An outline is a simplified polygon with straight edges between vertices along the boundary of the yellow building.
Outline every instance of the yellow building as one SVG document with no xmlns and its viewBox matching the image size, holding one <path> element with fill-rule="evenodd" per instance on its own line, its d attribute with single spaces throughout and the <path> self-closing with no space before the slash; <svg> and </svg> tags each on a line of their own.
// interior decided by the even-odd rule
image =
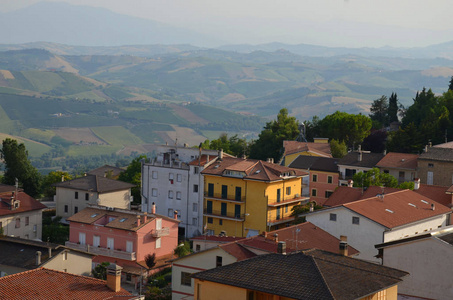
<svg viewBox="0 0 453 300">
<path fill-rule="evenodd" d="M 264 231 L 269 231 L 289 225 L 295 218 L 291 216 L 292 208 L 296 205 L 308 202 L 308 188 L 304 186 L 302 178 L 309 176 L 305 172 L 264 161 L 227 157 L 222 157 L 205 169 L 202 173 L 204 177 L 204 212 L 203 216 L 204 225 L 209 234 L 219 234 L 223 231 L 230 236 L 252 236 Z"/>
<path fill-rule="evenodd" d="M 282 165 L 288 166 L 300 155 L 306 156 L 327 157 L 332 158 L 331 152 L 330 145 L 327 138 L 315 138 L 313 142 L 306 142 L 292 141 L 284 140 L 283 145 L 284 151 L 282 159 Z"/>
<path fill-rule="evenodd" d="M 241 300 L 269 300 L 324 299 L 397 300 L 398 285 L 408 273 L 406 272 L 365 261 L 344 256 L 320 250 L 313 249 L 284 255 L 286 253 L 261 255 L 256 257 L 231 264 L 193 274 L 195 289 L 194 299 L 199 300 L 226 300 L 230 299 Z"/>
</svg>

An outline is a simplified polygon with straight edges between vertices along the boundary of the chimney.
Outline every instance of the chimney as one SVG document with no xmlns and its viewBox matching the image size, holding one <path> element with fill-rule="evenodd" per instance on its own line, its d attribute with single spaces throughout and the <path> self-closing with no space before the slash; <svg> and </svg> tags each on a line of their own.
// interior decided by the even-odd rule
<svg viewBox="0 0 453 300">
<path fill-rule="evenodd" d="M 247 157 L 245 153 L 242 154 L 242 159 L 245 159 L 243 160 L 247 159 Z"/>
<path fill-rule="evenodd" d="M 49 246 L 48 251 L 48 257 L 51 258 L 52 256 L 52 250 Z"/>
<path fill-rule="evenodd" d="M 147 212 L 144 212 L 143 219 L 143 220 L 144 225 L 147 221 Z"/>
<path fill-rule="evenodd" d="M 339 254 L 344 256 L 348 256 L 348 243 L 346 241 L 342 241 L 342 239 L 339 244 Z"/>
<path fill-rule="evenodd" d="M 351 180 L 348 180 L 348 187 L 352 187 L 351 188 L 353 187 L 353 182 L 354 184 L 353 180 L 349 179 Z"/>
<path fill-rule="evenodd" d="M 184 143 L 184 148 L 187 148 L 189 145 L 186 143 Z"/>
<path fill-rule="evenodd" d="M 151 212 L 152 214 L 156 214 L 156 207 L 155 202 L 152 202 Z"/>
<path fill-rule="evenodd" d="M 279 243 L 278 241 L 277 253 L 281 254 L 286 255 L 286 242 L 282 241 L 280 241 Z"/>
<path fill-rule="evenodd" d="M 362 161 L 362 152 L 360 151 L 358 155 L 358 160 L 359 162 Z"/>
<path fill-rule="evenodd" d="M 178 212 L 176 209 L 174 212 L 174 219 L 177 220 L 178 218 Z"/>
<path fill-rule="evenodd" d="M 414 181 L 414 190 L 418 190 L 420 187 L 420 178 L 415 178 Z"/>
<path fill-rule="evenodd" d="M 61 182 L 64 182 L 64 175 L 62 175 L 61 178 Z"/>
<path fill-rule="evenodd" d="M 428 145 L 425 145 L 424 152 L 428 152 Z"/>
<path fill-rule="evenodd" d="M 42 253 L 39 251 L 37 251 L 36 254 L 36 264 L 38 267 L 41 263 L 41 257 Z"/>
<path fill-rule="evenodd" d="M 358 152 L 359 152 L 363 151 L 361 149 L 361 145 L 358 145 Z"/>
<path fill-rule="evenodd" d="M 276 233 L 273 235 L 275 239 L 274 238 L 275 242 L 279 243 L 278 242 L 278 234 Z"/>
<path fill-rule="evenodd" d="M 141 222 L 140 217 L 141 216 L 137 215 L 137 220 L 136 224 L 137 222 L 137 227 L 139 227 L 141 223 L 140 220 Z"/>
<path fill-rule="evenodd" d="M 312 202 L 311 201 L 309 211 L 312 212 L 314 211 L 314 203 Z"/>
<path fill-rule="evenodd" d="M 433 202 L 431 205 L 431 210 L 435 211 L 433 210 L 435 210 L 435 205 Z"/>
<path fill-rule="evenodd" d="M 219 160 L 222 160 L 223 158 L 223 149 L 219 149 L 221 150 L 218 150 L 218 156 Z"/>
<path fill-rule="evenodd" d="M 263 234 L 262 234 L 264 238 L 267 238 L 268 233 L 265 231 L 263 231 Z"/>
<path fill-rule="evenodd" d="M 115 292 L 119 292 L 121 289 L 121 273 L 122 267 L 119 266 L 113 263 L 114 264 L 110 264 L 107 268 L 107 287 L 114 291 Z"/>
<path fill-rule="evenodd" d="M 384 157 L 387 153 L 387 150 L 384 150 L 383 153 Z"/>
<path fill-rule="evenodd" d="M 340 235 L 340 241 L 347 242 L 347 237 L 348 236 Z"/>
</svg>

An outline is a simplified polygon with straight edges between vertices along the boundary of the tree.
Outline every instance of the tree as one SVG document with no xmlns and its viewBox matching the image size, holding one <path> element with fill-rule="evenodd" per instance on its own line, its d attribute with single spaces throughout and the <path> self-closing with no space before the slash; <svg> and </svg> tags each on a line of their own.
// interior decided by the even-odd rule
<svg viewBox="0 0 453 300">
<path fill-rule="evenodd" d="M 133 197 L 133 203 L 137 204 L 141 204 L 141 160 L 147 160 L 146 155 L 141 155 L 135 158 L 134 158 L 125 171 L 121 172 L 118 179 L 121 181 L 127 182 L 136 185 L 131 189 L 131 193 Z"/>
<path fill-rule="evenodd" d="M 229 154 L 239 157 L 243 155 L 243 154 L 247 154 L 249 150 L 249 146 L 246 140 L 239 138 L 237 134 L 229 138 L 226 133 L 222 133 L 218 139 L 210 141 L 206 140 L 200 145 L 203 149 L 207 149 L 218 150 L 223 149 L 223 151 Z"/>
<path fill-rule="evenodd" d="M 370 113 L 370 117 L 373 123 L 373 128 L 377 129 L 381 129 L 383 127 L 388 126 L 389 122 L 388 109 L 389 111 L 389 105 L 387 97 L 383 95 L 378 99 L 374 100 L 370 109 L 371 115 Z"/>
<path fill-rule="evenodd" d="M 51 171 L 48 175 L 44 176 L 42 182 L 42 192 L 44 197 L 53 197 L 56 192 L 56 188 L 51 184 L 57 183 L 63 181 L 71 180 L 73 178 L 72 177 L 69 173 L 61 171 Z"/>
<path fill-rule="evenodd" d="M 284 140 L 295 140 L 299 133 L 298 127 L 298 123 L 295 117 L 288 116 L 288 109 L 282 108 L 277 116 L 277 119 L 267 123 L 259 135 L 259 138 L 250 146 L 250 157 L 256 159 L 265 160 L 268 158 L 273 158 L 276 162 L 281 158 L 283 143 Z"/>
<path fill-rule="evenodd" d="M 184 241 L 184 242 L 178 245 L 174 250 L 174 254 L 178 256 L 178 257 L 182 257 L 187 255 L 191 252 L 190 248 L 190 244 L 188 241 Z"/>
<path fill-rule="evenodd" d="M 452 75 L 449 83 L 449 88 L 447 89 L 453 91 L 453 77 Z"/>
<path fill-rule="evenodd" d="M 23 143 L 19 144 L 13 139 L 8 138 L 3 140 L 2 147 L 0 151 L 0 156 L 4 161 L 6 166 L 6 170 L 2 179 L 2 183 L 12 185 L 14 185 L 17 177 L 19 183 L 23 188 L 26 193 L 33 197 L 39 196 L 41 184 L 41 177 L 36 168 L 32 166 L 28 158 L 28 152 Z"/>
<path fill-rule="evenodd" d="M 111 264 L 108 262 L 102 262 L 102 263 L 97 265 L 92 271 L 93 277 L 97 278 L 98 279 L 106 280 L 107 274 L 107 267 Z"/>
<path fill-rule="evenodd" d="M 398 186 L 398 182 L 396 178 L 391 175 L 387 173 L 381 173 L 378 168 L 373 168 L 365 173 L 361 172 L 354 174 L 353 179 L 354 183 L 354 187 L 361 187 L 378 186 L 391 187 L 395 188 Z"/>
<path fill-rule="evenodd" d="M 156 265 L 156 261 L 155 260 L 156 256 L 154 252 L 153 254 L 147 254 L 145 257 L 145 262 L 148 268 L 151 269 Z"/>
<path fill-rule="evenodd" d="M 344 141 L 339 141 L 334 139 L 330 141 L 331 152 L 333 157 L 336 158 L 340 158 L 344 157 L 347 153 L 347 147 Z"/>
<path fill-rule="evenodd" d="M 388 122 L 389 124 L 393 122 L 398 122 L 398 116 L 399 108 L 398 103 L 397 94 L 392 92 L 392 93 L 389 99 L 388 112 Z"/>
<path fill-rule="evenodd" d="M 385 144 L 387 137 L 387 132 L 384 128 L 379 130 L 372 130 L 372 131 L 369 136 L 366 137 L 363 141 L 362 145 L 362 149 L 365 150 L 370 151 L 374 153 L 381 153 L 385 150 L 386 146 Z"/>
</svg>

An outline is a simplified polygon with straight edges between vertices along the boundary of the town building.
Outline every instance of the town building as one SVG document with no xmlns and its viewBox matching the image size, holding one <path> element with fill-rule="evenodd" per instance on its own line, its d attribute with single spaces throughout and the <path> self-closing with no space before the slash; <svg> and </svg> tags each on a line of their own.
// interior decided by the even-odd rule
<svg viewBox="0 0 453 300">
<path fill-rule="evenodd" d="M 197 252 L 212 248 L 213 248 L 220 245 L 242 240 L 246 238 L 244 237 L 227 236 L 223 235 L 211 235 L 203 234 L 205 235 L 194 237 L 193 236 L 190 240 L 192 243 L 192 248 L 194 252 Z"/>
<path fill-rule="evenodd" d="M 303 203 L 307 203 L 309 199 L 306 195 L 306 187 L 303 183 L 302 177 L 308 177 L 307 173 L 300 170 L 290 168 L 275 164 L 270 159 L 268 162 L 250 159 L 226 157 L 220 156 L 201 172 L 204 177 L 204 222 L 208 235 L 217 235 L 221 233 L 232 236 L 253 236 L 265 231 L 271 231 L 288 225 L 295 219 L 292 215 L 292 208 Z"/>
<path fill-rule="evenodd" d="M 338 160 L 338 165 L 340 176 L 339 184 L 345 186 L 347 185 L 348 181 L 352 179 L 354 174 L 361 172 L 365 172 L 370 170 L 375 167 L 378 162 L 384 157 L 384 153 L 372 153 L 369 151 L 362 151 L 359 145 L 359 150 L 350 152 L 342 158 Z"/>
<path fill-rule="evenodd" d="M 149 162 L 142 161 L 142 202 L 141 211 L 151 213 L 153 202 L 156 207 L 156 212 L 162 215 L 173 217 L 175 210 L 181 223 L 179 225 L 180 236 L 191 237 L 203 234 L 203 176 L 201 176 L 201 172 L 205 167 L 214 162 L 218 154 L 218 150 L 207 150 L 194 148 L 171 146 L 160 146 L 160 151 L 158 155 Z"/>
<path fill-rule="evenodd" d="M 377 253 L 374 245 L 426 233 L 434 229 L 450 225 L 451 209 L 440 204 L 411 190 L 402 190 L 394 192 L 381 194 L 364 199 L 312 212 L 305 214 L 306 220 L 321 228 L 336 237 L 347 236 L 349 242 L 360 252 L 357 257 L 372 261 L 380 261 L 375 257 Z"/>
<path fill-rule="evenodd" d="M 8 237 L 4 236 L 0 238 L 0 247 L 1 251 L 0 260 L 0 277 L 30 270 L 42 267 L 46 268 L 78 275 L 90 276 L 92 268 L 92 259 L 93 255 L 65 247 L 61 245 L 13 237 Z"/>
<path fill-rule="evenodd" d="M 287 140 L 283 141 L 283 146 L 284 150 L 282 159 L 281 164 L 285 166 L 289 166 L 299 155 L 308 156 L 323 157 L 327 157 L 332 158 L 331 152 L 330 145 L 327 138 L 314 138 L 314 142 L 289 141 Z"/>
<path fill-rule="evenodd" d="M 13 186 L 0 184 L 0 235 L 4 235 L 24 238 L 25 239 L 35 239 L 40 240 L 42 236 L 42 211 L 47 207 L 42 204 L 21 190 Z"/>
<path fill-rule="evenodd" d="M 143 300 L 144 296 L 135 296 L 121 287 L 120 282 L 118 279 L 121 275 L 121 269 L 115 265 L 110 265 L 107 271 L 107 281 L 96 279 L 92 277 L 76 275 L 69 273 L 43 268 L 39 268 L 7 276 L 0 278 L 0 299 L 16 300 L 29 299 L 43 300 L 46 299 L 68 299 L 91 300 L 123 299 L 126 300 Z"/>
<path fill-rule="evenodd" d="M 67 247 L 87 252 L 96 256 L 93 260 L 94 264 L 105 262 L 115 263 L 124 268 L 123 281 L 137 285 L 142 275 L 146 276 L 152 272 L 145 262 L 145 257 L 149 254 L 155 254 L 156 261 L 171 259 L 174 251 L 178 244 L 178 220 L 161 215 L 136 212 L 125 210 L 98 206 L 86 208 L 69 218 L 70 226 L 70 232 L 69 241 L 65 243 Z"/>
<path fill-rule="evenodd" d="M 318 205 L 323 205 L 339 185 L 338 159 L 325 157 L 306 156 L 300 155 L 289 165 L 289 167 L 303 170 L 309 173 L 309 192 L 310 202 L 314 202 Z"/>
<path fill-rule="evenodd" d="M 388 152 L 376 165 L 380 170 L 380 171 L 391 175 L 397 179 L 399 184 L 403 182 L 412 182 L 417 176 L 417 160 L 419 155 L 415 154 Z"/>
<path fill-rule="evenodd" d="M 406 272 L 338 254 L 315 249 L 286 254 L 283 244 L 281 253 L 276 253 L 258 256 L 231 264 L 193 274 L 195 288 L 194 299 L 284 299 L 288 300 L 295 299 L 387 299 L 397 300 L 398 286 L 409 273 Z"/>
<path fill-rule="evenodd" d="M 435 147 L 427 146 L 425 147 L 424 152 L 419 155 L 417 163 L 418 165 L 418 170 L 417 174 L 420 179 L 422 184 L 445 186 L 451 186 L 453 183 L 453 142 L 448 143 L 434 146 Z"/>
<path fill-rule="evenodd" d="M 130 209 L 130 203 L 132 202 L 131 189 L 134 185 L 132 184 L 107 178 L 103 176 L 88 175 L 71 180 L 64 181 L 54 184 L 56 188 L 56 194 L 54 197 L 56 204 L 56 215 L 62 217 L 63 221 L 87 207 L 91 205 L 98 205 L 115 208 L 126 209 Z"/>
<path fill-rule="evenodd" d="M 90 175 L 94 175 L 108 178 L 113 179 L 118 179 L 119 175 L 126 170 L 123 169 L 118 167 L 107 165 L 105 165 L 100 167 L 93 170 L 88 171 L 87 174 Z"/>
<path fill-rule="evenodd" d="M 399 293 L 406 295 L 423 299 L 453 299 L 453 290 L 450 276 L 451 272 L 451 265 L 450 263 L 453 259 L 453 228 L 449 227 L 439 229 L 420 235 L 376 245 L 376 247 L 379 251 L 379 255 L 382 260 L 383 265 L 404 270 L 410 274 L 399 286 Z"/>
</svg>

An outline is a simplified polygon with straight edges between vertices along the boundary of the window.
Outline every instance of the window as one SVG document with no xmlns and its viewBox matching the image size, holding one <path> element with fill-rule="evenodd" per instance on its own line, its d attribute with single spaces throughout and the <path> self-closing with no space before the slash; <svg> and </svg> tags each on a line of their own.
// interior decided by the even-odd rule
<svg viewBox="0 0 453 300">
<path fill-rule="evenodd" d="M 218 267 L 222 266 L 222 257 L 220 256 L 216 256 L 216 267 Z"/>
<path fill-rule="evenodd" d="M 181 182 L 182 180 L 182 175 L 181 174 L 177 174 L 177 182 Z"/>
<path fill-rule="evenodd" d="M 314 174 L 312 176 L 312 182 L 317 182 L 317 176 L 318 175 Z"/>
<path fill-rule="evenodd" d="M 227 203 L 221 203 L 221 214 L 222 216 L 226 216 L 227 214 Z"/>
<path fill-rule="evenodd" d="M 334 183 L 333 182 L 333 177 L 332 176 L 328 176 L 327 178 L 327 182 L 330 184 Z"/>
<path fill-rule="evenodd" d="M 20 228 L 20 218 L 16 218 L 15 221 L 15 228 Z"/>
<path fill-rule="evenodd" d="M 235 208 L 235 218 L 240 218 L 241 214 L 241 205 L 237 205 L 236 203 Z"/>
<path fill-rule="evenodd" d="M 236 187 L 235 192 L 235 200 L 237 201 L 241 201 L 242 195 L 241 196 L 242 192 L 242 188 L 240 187 Z"/>
<path fill-rule="evenodd" d="M 228 188 L 227 185 L 222 185 L 222 189 L 221 198 L 223 199 L 227 199 L 228 192 Z"/>
<path fill-rule="evenodd" d="M 86 244 L 86 234 L 82 232 L 79 232 L 79 244 L 84 245 Z"/>
<path fill-rule="evenodd" d="M 157 197 L 158 196 L 158 192 L 156 188 L 153 188 L 152 191 L 152 197 Z"/>
<path fill-rule="evenodd" d="M 177 191 L 179 192 L 176 192 L 176 198 L 177 200 L 181 200 L 181 192 Z"/>
<path fill-rule="evenodd" d="M 168 198 L 173 199 L 173 191 L 168 191 Z"/>
<path fill-rule="evenodd" d="M 107 246 L 108 248 L 113 250 L 114 248 L 114 238 L 107 238 Z"/>
<path fill-rule="evenodd" d="M 93 235 L 93 247 L 99 247 L 100 245 L 100 236 Z"/>
<path fill-rule="evenodd" d="M 194 167 L 194 174 L 198 174 L 199 172 L 199 167 Z"/>
<path fill-rule="evenodd" d="M 358 217 L 352 217 L 352 224 L 359 225 L 360 221 L 360 218 Z"/>
<path fill-rule="evenodd" d="M 191 286 L 191 275 L 193 274 L 186 272 L 181 272 L 181 285 L 187 286 Z"/>
<path fill-rule="evenodd" d="M 207 229 L 207 234 L 208 236 L 212 236 L 215 235 L 215 231 L 211 229 Z"/>
<path fill-rule="evenodd" d="M 212 217 L 208 217 L 207 220 L 207 221 L 209 224 L 213 224 L 213 218 Z"/>
<path fill-rule="evenodd" d="M 76 205 L 74 208 L 74 214 L 78 213 L 78 208 Z"/>
<path fill-rule="evenodd" d="M 208 195 L 209 197 L 213 197 L 214 193 L 214 185 L 213 183 L 209 183 L 208 186 Z"/>
<path fill-rule="evenodd" d="M 201 245 L 197 244 L 196 247 L 196 252 L 200 251 L 201 249 Z"/>
<path fill-rule="evenodd" d="M 208 214 L 212 214 L 212 208 L 213 204 L 212 201 L 207 201 L 207 206 L 206 211 Z"/>
<path fill-rule="evenodd" d="M 0 222 L 0 230 L 3 226 L 2 225 L 2 222 Z"/>
<path fill-rule="evenodd" d="M 29 217 L 27 217 L 29 216 L 25 217 L 25 226 L 28 226 L 29 224 Z"/>
<path fill-rule="evenodd" d="M 152 179 L 157 179 L 158 178 L 158 174 L 157 171 L 152 171 Z"/>
<path fill-rule="evenodd" d="M 384 173 L 389 174 L 389 170 L 384 170 Z"/>
<path fill-rule="evenodd" d="M 89 193 L 85 193 L 85 200 L 88 201 L 89 199 Z"/>
<path fill-rule="evenodd" d="M 168 217 L 173 217 L 173 209 L 168 209 Z"/>
<path fill-rule="evenodd" d="M 193 226 L 198 226 L 198 219 L 197 218 L 193 218 L 192 223 Z"/>
<path fill-rule="evenodd" d="M 405 172 L 403 171 L 399 171 L 399 178 L 404 178 L 405 176 Z"/>
<path fill-rule="evenodd" d="M 330 221 L 336 221 L 337 219 L 337 214 L 333 213 L 330 213 Z"/>
<path fill-rule="evenodd" d="M 325 191 L 325 198 L 329 198 L 333 193 L 332 191 Z"/>
<path fill-rule="evenodd" d="M 219 219 L 219 225 L 223 225 L 223 220 L 221 219 Z"/>
<path fill-rule="evenodd" d="M 291 193 L 291 187 L 286 187 L 286 195 L 290 195 Z"/>
<path fill-rule="evenodd" d="M 311 195 L 314 197 L 318 196 L 317 195 L 317 190 L 316 189 L 312 189 L 312 191 Z"/>
<path fill-rule="evenodd" d="M 430 168 L 434 167 L 434 164 L 430 163 L 428 165 L 429 169 Z"/>
<path fill-rule="evenodd" d="M 75 199 L 78 199 L 78 192 L 75 192 Z"/>
<path fill-rule="evenodd" d="M 285 213 L 288 213 L 288 205 L 285 205 Z"/>
<path fill-rule="evenodd" d="M 126 280 L 127 282 L 131 282 L 132 280 L 132 274 L 128 273 L 126 273 Z"/>
<path fill-rule="evenodd" d="M 174 174 L 173 173 L 169 173 L 169 180 L 173 180 L 174 178 Z"/>
<path fill-rule="evenodd" d="M 131 253 L 133 252 L 133 242 L 131 241 L 126 241 L 126 252 Z"/>
<path fill-rule="evenodd" d="M 156 249 L 161 248 L 161 238 L 157 238 L 156 241 Z"/>
<path fill-rule="evenodd" d="M 197 203 L 193 203 L 193 212 L 197 212 L 198 210 L 198 204 Z"/>
<path fill-rule="evenodd" d="M 64 208 L 64 212 L 67 213 L 68 213 L 68 205 L 65 205 Z"/>
<path fill-rule="evenodd" d="M 198 186 L 199 185 L 195 184 L 193 186 L 193 193 L 198 193 Z"/>
</svg>

